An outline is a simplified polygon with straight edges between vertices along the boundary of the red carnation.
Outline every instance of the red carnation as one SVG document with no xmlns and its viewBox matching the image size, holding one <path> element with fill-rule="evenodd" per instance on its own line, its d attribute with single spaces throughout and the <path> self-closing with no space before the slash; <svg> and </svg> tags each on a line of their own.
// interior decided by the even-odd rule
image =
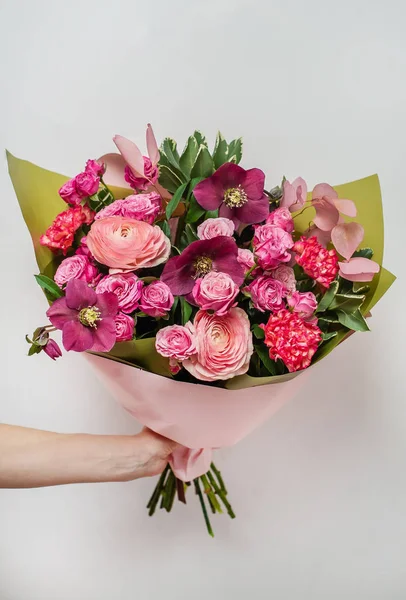
<svg viewBox="0 0 406 600">
<path fill-rule="evenodd" d="M 54 221 L 45 233 L 40 238 L 41 245 L 46 246 L 54 251 L 61 250 L 65 256 L 73 243 L 75 232 L 84 224 L 88 225 L 93 221 L 95 214 L 88 206 L 79 205 L 69 208 L 56 216 Z"/>
<path fill-rule="evenodd" d="M 338 273 L 338 255 L 334 249 L 328 250 L 319 243 L 315 236 L 309 238 L 303 237 L 293 245 L 293 250 L 297 253 L 296 262 L 302 267 L 306 274 L 326 288 L 328 288 Z"/>
</svg>

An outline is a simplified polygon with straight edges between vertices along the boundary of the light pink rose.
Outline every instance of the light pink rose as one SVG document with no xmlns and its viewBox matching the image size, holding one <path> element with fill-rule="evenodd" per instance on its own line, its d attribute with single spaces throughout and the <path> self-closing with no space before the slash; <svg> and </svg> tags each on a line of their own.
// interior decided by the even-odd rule
<svg viewBox="0 0 406 600">
<path fill-rule="evenodd" d="M 75 177 L 75 183 L 77 191 L 82 197 L 86 197 L 90 196 L 94 194 L 98 191 L 100 180 L 101 179 L 91 171 L 86 171 L 79 174 Z"/>
<path fill-rule="evenodd" d="M 296 289 L 296 281 L 293 268 L 283 264 L 282 264 L 270 272 L 271 277 L 281 282 L 285 288 L 286 292 L 294 292 Z"/>
<path fill-rule="evenodd" d="M 311 318 L 317 308 L 317 301 L 315 295 L 311 292 L 303 292 L 303 293 L 295 291 L 292 295 L 287 298 L 287 302 L 289 307 L 302 318 L 307 319 Z"/>
<path fill-rule="evenodd" d="M 253 304 L 256 309 L 262 312 L 269 311 L 277 311 L 283 307 L 283 299 L 285 295 L 285 288 L 281 282 L 268 276 L 260 276 L 251 283 L 246 289 L 250 293 Z"/>
<path fill-rule="evenodd" d="M 258 260 L 259 265 L 265 270 L 275 268 L 281 263 L 290 261 L 291 257 L 289 249 L 293 247 L 293 240 L 290 234 L 277 225 L 266 224 L 262 226 L 256 226 L 253 241 L 254 253 Z"/>
<path fill-rule="evenodd" d="M 294 224 L 293 219 L 290 212 L 288 208 L 284 207 L 280 207 L 275 210 L 269 214 L 267 218 L 266 223 L 267 224 L 275 225 L 285 230 L 286 232 L 291 233 L 294 229 Z"/>
<path fill-rule="evenodd" d="M 113 216 L 94 221 L 87 236 L 87 244 L 91 252 L 97 261 L 114 269 L 121 270 L 136 270 L 141 268 L 154 267 L 166 261 L 170 257 L 171 245 L 169 238 L 165 236 L 160 228 L 138 220 L 117 216 Z"/>
<path fill-rule="evenodd" d="M 99 163 L 98 161 L 91 159 L 90 159 L 86 162 L 85 171 L 85 172 L 89 172 L 93 174 L 97 177 L 99 177 L 103 175 L 106 167 L 104 163 Z"/>
<path fill-rule="evenodd" d="M 250 270 L 255 264 L 255 258 L 253 253 L 248 249 L 239 248 L 238 251 L 237 260 L 243 267 L 246 272 Z"/>
<path fill-rule="evenodd" d="M 194 335 L 193 328 L 189 322 L 186 326 L 174 325 L 165 327 L 159 330 L 156 335 L 155 346 L 158 353 L 165 357 L 172 359 L 171 364 L 174 368 L 177 364 L 173 361 L 183 361 L 197 353 L 196 341 Z"/>
<path fill-rule="evenodd" d="M 96 288 L 96 293 L 112 292 L 118 297 L 118 309 L 125 313 L 132 313 L 138 306 L 144 284 L 142 280 L 137 277 L 138 276 L 131 272 L 129 273 L 119 273 L 105 276 L 98 284 Z"/>
<path fill-rule="evenodd" d="M 201 224 L 197 228 L 197 236 L 201 239 L 211 239 L 215 237 L 222 236 L 233 236 L 235 228 L 234 222 L 227 218 L 221 217 L 217 218 L 210 218 L 206 220 Z"/>
<path fill-rule="evenodd" d="M 232 307 L 228 313 L 222 316 L 199 310 L 194 318 L 194 329 L 197 342 L 198 353 L 183 362 L 183 367 L 199 380 L 208 381 L 225 380 L 247 372 L 253 351 L 252 335 L 250 329 L 250 323 L 247 315 L 243 309 Z"/>
<path fill-rule="evenodd" d="M 58 286 L 62 288 L 66 283 L 72 279 L 77 279 L 85 281 L 90 285 L 94 284 L 99 274 L 97 267 L 90 262 L 86 256 L 76 255 L 64 259 L 59 266 L 55 274 L 54 279 Z"/>
<path fill-rule="evenodd" d="M 161 211 L 162 205 L 161 198 L 158 193 L 153 192 L 148 194 L 137 194 L 131 195 L 123 199 L 117 200 L 97 213 L 96 219 L 100 219 L 116 215 L 135 219 L 152 224 L 155 220 Z"/>
<path fill-rule="evenodd" d="M 154 317 L 161 317 L 165 316 L 172 306 L 174 302 L 174 298 L 168 286 L 163 281 L 158 280 L 151 283 L 143 288 L 139 306 L 141 310 L 148 315 Z"/>
<path fill-rule="evenodd" d="M 67 203 L 71 205 L 75 206 L 80 204 L 84 196 L 78 192 L 76 186 L 75 179 L 71 179 L 64 184 L 59 190 L 59 194 L 62 199 Z"/>
<path fill-rule="evenodd" d="M 115 318 L 116 332 L 116 341 L 119 342 L 128 341 L 132 339 L 134 334 L 135 323 L 133 318 L 129 315 L 119 311 Z"/>
<path fill-rule="evenodd" d="M 231 307 L 235 305 L 234 301 L 239 292 L 239 287 L 228 274 L 212 271 L 203 278 L 198 278 L 192 291 L 192 295 L 194 300 L 199 307 L 204 310 L 213 310 L 217 315 L 225 315 Z"/>
</svg>

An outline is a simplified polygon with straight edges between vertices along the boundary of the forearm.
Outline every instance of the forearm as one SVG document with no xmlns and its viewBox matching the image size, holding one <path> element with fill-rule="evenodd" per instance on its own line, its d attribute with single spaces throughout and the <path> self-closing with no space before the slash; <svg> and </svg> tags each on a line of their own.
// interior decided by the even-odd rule
<svg viewBox="0 0 406 600">
<path fill-rule="evenodd" d="M 151 474 L 147 470 L 147 465 L 150 458 L 143 434 L 136 436 L 117 436 L 77 434 L 61 434 L 0 424 L 0 488 L 35 487 L 57 485 L 70 483 L 124 481 Z"/>
</svg>

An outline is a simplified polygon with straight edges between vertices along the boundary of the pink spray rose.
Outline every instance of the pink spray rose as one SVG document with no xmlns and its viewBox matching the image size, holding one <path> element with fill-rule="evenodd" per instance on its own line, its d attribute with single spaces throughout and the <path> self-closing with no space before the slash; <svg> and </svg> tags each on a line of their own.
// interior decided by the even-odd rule
<svg viewBox="0 0 406 600">
<path fill-rule="evenodd" d="M 197 236 L 201 239 L 211 239 L 215 237 L 222 236 L 232 236 L 234 232 L 235 228 L 234 222 L 227 218 L 220 217 L 218 218 L 210 218 L 206 220 L 201 224 L 197 228 Z"/>
<path fill-rule="evenodd" d="M 86 162 L 85 171 L 85 172 L 89 172 L 94 174 L 95 176 L 99 177 L 103 175 L 105 171 L 106 167 L 105 164 L 104 164 L 92 159 L 90 159 Z"/>
<path fill-rule="evenodd" d="M 94 259 L 93 258 L 90 251 L 87 246 L 87 240 L 86 236 L 83 236 L 80 241 L 77 249 L 75 253 L 77 255 L 81 255 L 85 256 L 90 260 Z"/>
<path fill-rule="evenodd" d="M 96 290 L 97 293 L 110 292 L 114 293 L 117 297 L 118 301 L 118 309 L 124 313 L 130 313 L 137 309 L 140 300 L 143 286 L 143 281 L 137 277 L 134 273 L 130 272 L 128 273 L 119 273 L 105 276 L 98 284 Z"/>
<path fill-rule="evenodd" d="M 290 261 L 291 257 L 289 249 L 293 247 L 293 241 L 291 235 L 283 229 L 275 225 L 267 224 L 255 227 L 255 232 L 253 240 L 254 253 L 258 260 L 259 265 L 265 270 L 277 267 L 281 263 Z"/>
<path fill-rule="evenodd" d="M 246 289 L 251 295 L 251 299 L 255 308 L 261 312 L 270 311 L 277 311 L 283 307 L 283 298 L 285 295 L 285 288 L 281 282 L 269 276 L 260 276 L 251 283 Z"/>
<path fill-rule="evenodd" d="M 99 177 L 95 175 L 93 171 L 89 170 L 79 174 L 75 177 L 75 181 L 76 189 L 79 195 L 83 197 L 87 197 L 95 194 L 98 190 L 100 181 Z"/>
<path fill-rule="evenodd" d="M 75 206 L 80 204 L 83 198 L 82 194 L 77 191 L 75 179 L 71 179 L 65 183 L 59 190 L 59 194 L 62 199 L 67 203 Z"/>
<path fill-rule="evenodd" d="M 291 234 L 294 229 L 294 224 L 293 219 L 290 212 L 288 208 L 284 207 L 280 207 L 275 210 L 268 215 L 266 222 L 266 224 L 276 225 Z"/>
<path fill-rule="evenodd" d="M 245 272 L 249 271 L 255 264 L 255 258 L 253 253 L 248 249 L 238 248 L 238 251 L 237 260 L 242 267 L 243 267 Z"/>
<path fill-rule="evenodd" d="M 118 216 L 112 216 L 94 222 L 87 236 L 87 244 L 91 252 L 97 261 L 114 269 L 123 270 L 134 270 L 156 266 L 164 262 L 169 258 L 171 247 L 170 241 L 158 226 L 153 226 L 141 221 Z"/>
<path fill-rule="evenodd" d="M 250 324 L 247 314 L 240 308 L 235 307 L 223 316 L 209 313 L 203 310 L 198 311 L 194 320 L 194 329 L 197 342 L 198 353 L 183 362 L 183 367 L 199 380 L 208 381 L 225 380 L 247 372 L 253 351 L 252 335 L 250 329 Z"/>
<path fill-rule="evenodd" d="M 168 286 L 163 282 L 158 280 L 151 283 L 143 288 L 140 303 L 140 309 L 146 314 L 153 317 L 161 317 L 165 316 L 172 306 L 174 302 L 174 298 Z"/>
<path fill-rule="evenodd" d="M 193 330 L 191 323 L 187 323 L 185 326 L 175 325 L 164 327 L 157 332 L 155 344 L 156 349 L 159 354 L 165 357 L 171 358 L 177 361 L 183 361 L 197 353 L 197 348 Z"/>
<path fill-rule="evenodd" d="M 286 292 L 294 292 L 296 289 L 296 281 L 293 268 L 283 264 L 282 264 L 270 272 L 271 277 L 281 282 L 284 287 Z"/>
<path fill-rule="evenodd" d="M 144 172 L 145 178 L 134 174 L 130 167 L 128 165 L 125 167 L 125 171 L 124 175 L 125 179 L 133 189 L 138 190 L 145 190 L 149 185 L 153 184 L 157 181 L 159 176 L 159 172 L 157 166 L 153 164 L 149 157 L 143 156 L 144 166 Z"/>
<path fill-rule="evenodd" d="M 82 255 L 74 255 L 63 260 L 59 266 L 55 274 L 54 279 L 58 286 L 62 288 L 64 286 L 72 279 L 78 279 L 84 281 L 90 285 L 94 284 L 99 274 L 97 267 L 89 261 L 87 257 Z"/>
<path fill-rule="evenodd" d="M 239 287 L 228 274 L 220 272 L 211 271 L 203 278 L 198 278 L 192 291 L 193 299 L 199 307 L 204 310 L 213 310 L 218 315 L 225 315 L 231 307 L 235 305 L 234 301 L 239 292 Z"/>
<path fill-rule="evenodd" d="M 153 192 L 146 194 L 137 194 L 131 195 L 123 199 L 117 200 L 97 213 L 96 219 L 100 219 L 116 215 L 139 220 L 140 221 L 144 221 L 152 225 L 161 211 L 162 204 L 160 195 L 154 192 Z"/>
<path fill-rule="evenodd" d="M 312 317 L 314 313 L 317 308 L 317 301 L 315 295 L 311 292 L 303 292 L 303 293 L 295 291 L 292 295 L 287 298 L 288 305 L 293 311 L 306 320 Z"/>
<path fill-rule="evenodd" d="M 119 311 L 115 317 L 116 335 L 116 341 L 119 342 L 129 341 L 133 338 L 135 323 L 133 318 L 129 315 Z"/>
</svg>

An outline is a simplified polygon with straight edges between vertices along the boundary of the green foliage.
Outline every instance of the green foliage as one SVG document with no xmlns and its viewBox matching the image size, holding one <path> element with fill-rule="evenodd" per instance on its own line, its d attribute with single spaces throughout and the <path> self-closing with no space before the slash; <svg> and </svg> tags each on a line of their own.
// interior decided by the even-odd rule
<svg viewBox="0 0 406 600">
<path fill-rule="evenodd" d="M 161 229 L 167 237 L 171 238 L 171 233 L 169 224 L 167 220 L 163 220 L 156 223 Z"/>
<path fill-rule="evenodd" d="M 206 178 L 213 174 L 214 167 L 213 160 L 207 147 L 201 144 L 194 164 L 190 173 L 190 177 L 193 178 L 199 177 Z"/>
<path fill-rule="evenodd" d="M 353 253 L 352 257 L 361 257 L 369 259 L 372 259 L 374 253 L 372 249 L 370 248 L 363 248 L 358 250 Z"/>
<path fill-rule="evenodd" d="M 206 138 L 200 131 L 196 130 L 195 129 L 194 134 L 193 134 L 199 146 L 202 145 L 208 147 L 207 141 Z"/>
<path fill-rule="evenodd" d="M 178 206 L 180 202 L 188 184 L 184 183 L 178 188 L 169 202 L 166 207 L 166 217 L 168 221 Z"/>
<path fill-rule="evenodd" d="M 327 341 L 331 339 L 337 335 L 337 331 L 333 331 L 331 332 L 324 332 L 322 333 L 322 337 L 323 341 Z"/>
<path fill-rule="evenodd" d="M 255 324 L 252 330 L 255 337 L 255 338 L 260 339 L 264 339 L 265 335 L 265 333 L 263 329 L 257 324 Z"/>
<path fill-rule="evenodd" d="M 53 301 L 58 298 L 63 297 L 64 293 L 54 281 L 45 275 L 39 274 L 34 276 L 37 282 L 46 294 L 47 298 L 51 301 Z"/>
<path fill-rule="evenodd" d="M 97 212 L 109 205 L 114 201 L 114 197 L 112 193 L 108 188 L 108 187 L 103 184 L 102 183 L 102 187 L 98 191 L 98 192 L 87 198 L 87 203 L 91 209 Z"/>
<path fill-rule="evenodd" d="M 159 169 L 159 184 L 173 194 L 184 181 L 182 176 L 177 174 L 172 168 L 161 163 Z"/>
<path fill-rule="evenodd" d="M 218 169 L 223 163 L 227 162 L 228 154 L 228 145 L 225 139 L 219 131 L 217 134 L 215 145 L 213 152 L 213 158 L 215 169 Z"/>
<path fill-rule="evenodd" d="M 346 313 L 352 313 L 360 308 L 363 303 L 365 299 L 365 296 L 360 295 L 340 294 L 336 294 L 333 299 L 329 307 L 332 310 L 336 310 L 338 309 Z"/>
<path fill-rule="evenodd" d="M 270 358 L 268 348 L 264 344 L 258 345 L 260 344 L 254 346 L 256 352 L 267 371 L 272 375 L 277 375 L 278 373 L 277 363 Z"/>
<path fill-rule="evenodd" d="M 349 329 L 356 331 L 363 331 L 361 332 L 369 331 L 368 325 L 365 319 L 361 313 L 359 309 L 352 313 L 348 313 L 342 310 L 337 310 L 337 315 L 340 323 Z"/>
<path fill-rule="evenodd" d="M 182 171 L 180 164 L 180 158 L 177 149 L 177 145 L 174 139 L 169 138 L 165 138 L 161 146 L 161 150 L 164 155 L 171 166 L 177 170 Z"/>
<path fill-rule="evenodd" d="M 324 294 L 319 303 L 316 312 L 318 313 L 326 311 L 329 307 L 335 296 L 338 290 L 339 285 L 339 281 L 333 281 L 328 289 Z"/>
<path fill-rule="evenodd" d="M 185 325 L 189 320 L 191 316 L 193 309 L 193 307 L 187 302 L 183 296 L 181 296 L 180 299 L 181 306 L 182 324 Z"/>
<path fill-rule="evenodd" d="M 233 162 L 237 164 L 241 161 L 242 155 L 242 148 L 243 144 L 242 142 L 242 138 L 238 138 L 238 139 L 231 141 L 229 145 L 228 152 L 228 160 L 229 162 Z"/>
<path fill-rule="evenodd" d="M 189 178 L 191 171 L 196 159 L 199 149 L 199 144 L 194 136 L 189 136 L 187 143 L 179 161 L 180 167 L 183 173 Z"/>
<path fill-rule="evenodd" d="M 196 199 L 192 195 L 188 209 L 186 217 L 186 223 L 194 223 L 199 220 L 200 217 L 205 213 L 205 209 L 204 209 L 197 203 Z"/>
</svg>

